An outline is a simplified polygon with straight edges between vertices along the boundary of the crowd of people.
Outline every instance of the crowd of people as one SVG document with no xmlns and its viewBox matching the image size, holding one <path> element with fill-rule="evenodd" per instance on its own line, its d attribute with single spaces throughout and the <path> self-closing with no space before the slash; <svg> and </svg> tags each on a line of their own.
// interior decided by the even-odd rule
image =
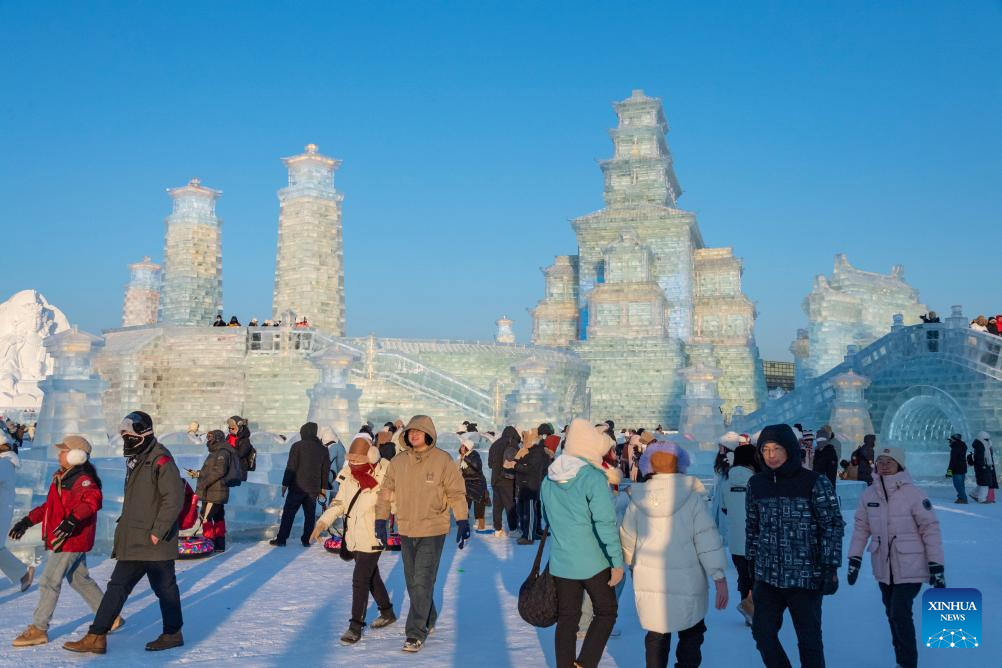
<svg viewBox="0 0 1002 668">
<path fill-rule="evenodd" d="M 20 423 L 11 418 L 0 416 L 0 431 L 14 446 L 15 452 L 22 447 L 25 440 L 33 441 L 38 423 L 24 424 Z"/>
<path fill-rule="evenodd" d="M 225 320 L 224 316 L 221 314 L 217 314 L 212 324 L 213 327 L 241 327 L 243 326 L 237 316 L 231 316 L 229 320 Z M 254 316 L 248 323 L 247 327 L 280 327 L 284 322 L 280 319 L 265 319 L 262 323 Z M 294 320 L 293 327 L 301 329 L 312 327 L 308 320 L 305 316 Z"/>
<path fill-rule="evenodd" d="M 880 590 L 898 665 L 911 668 L 918 664 L 912 603 L 924 583 L 945 587 L 944 556 L 938 521 L 926 494 L 910 478 L 903 449 L 878 446 L 870 435 L 845 461 L 830 425 L 812 432 L 799 425 L 774 424 L 753 435 L 729 432 L 720 438 L 712 497 L 697 477 L 688 474 L 690 459 L 683 438 L 662 429 L 622 429 L 617 436 L 614 424 L 576 419 L 558 432 L 549 422 L 522 431 L 507 425 L 498 436 L 467 421 L 457 432 L 460 444 L 455 458 L 440 448 L 433 419 L 417 414 L 408 421 L 387 422 L 379 431 L 366 423 L 345 447 L 335 431 L 308 421 L 291 447 L 282 481 L 283 509 L 273 547 L 285 547 L 300 509 L 306 516 L 299 542 L 307 548 L 338 526 L 341 558 L 354 562 L 349 623 L 340 641 L 351 646 L 364 636 L 370 596 L 378 609 L 372 628 L 394 625 L 398 618 L 379 569 L 379 559 L 393 538 L 398 539 L 409 603 L 403 651 L 419 652 L 435 629 L 438 613 L 433 595 L 446 539 L 453 526 L 458 550 L 471 539 L 471 512 L 478 531 L 502 539 L 517 532 L 520 546 L 547 540 L 556 611 L 555 654 L 558 667 L 597 667 L 615 624 L 628 569 L 649 667 L 667 667 L 674 634 L 676 666 L 700 666 L 709 605 L 722 610 L 728 605 L 727 552 L 737 572 L 738 611 L 749 627 L 765 667 L 791 666 L 778 634 L 787 610 L 797 633 L 800 664 L 806 668 L 825 666 L 821 613 L 824 598 L 838 591 L 844 524 L 834 486 L 839 477 L 867 482 L 855 513 L 848 551 L 847 583 L 856 584 L 866 550 Z M 101 480 L 89 460 L 92 446 L 80 436 L 67 436 L 58 444 L 59 466 L 45 501 L 3 532 L 15 541 L 40 523 L 49 557 L 39 583 L 40 596 L 31 625 L 12 642 L 17 647 L 43 644 L 64 578 L 96 614 L 85 637 L 63 645 L 74 652 L 106 653 L 107 635 L 125 623 L 121 610 L 136 584 L 145 576 L 161 604 L 163 633 L 145 646 L 151 651 L 183 646 L 181 596 L 175 577 L 179 524 L 186 486 L 170 452 L 156 438 L 151 417 L 136 410 L 120 424 L 127 470 L 121 520 L 117 524 L 112 557 L 117 562 L 104 592 L 89 576 L 86 564 L 102 502 Z M 196 485 L 203 535 L 225 552 L 225 510 L 230 488 L 245 481 L 257 458 L 246 419 L 235 415 L 227 421 L 228 435 L 217 429 L 205 434 L 206 459 L 201 469 L 186 471 Z M 976 498 L 987 502 L 997 484 L 990 436 L 979 434 L 969 461 L 991 473 L 991 479 L 979 477 Z M 0 492 L 10 495 L 17 457 L 9 438 L 0 433 Z M 12 555 L 0 550 L 3 571 L 26 590 L 34 576 L 9 566 Z M 951 477 L 968 464 L 966 445 L 951 439 Z M 486 507 L 493 507 L 493 531 L 485 525 Z M 488 441 L 487 468 L 478 450 Z"/>
<path fill-rule="evenodd" d="M 984 332 L 998 336 L 1002 336 L 1002 315 L 989 316 L 979 315 L 970 322 L 970 329 L 977 331 Z"/>
</svg>

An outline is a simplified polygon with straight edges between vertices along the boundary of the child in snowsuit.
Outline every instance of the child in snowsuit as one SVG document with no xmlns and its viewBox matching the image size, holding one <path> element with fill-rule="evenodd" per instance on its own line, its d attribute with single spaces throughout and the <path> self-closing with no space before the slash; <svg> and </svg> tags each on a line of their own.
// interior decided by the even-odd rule
<svg viewBox="0 0 1002 668">
<path fill-rule="evenodd" d="M 50 552 L 39 582 L 40 598 L 34 612 L 32 623 L 13 642 L 13 647 L 25 647 L 48 643 L 47 631 L 60 593 L 63 578 L 82 596 L 93 612 L 97 611 L 104 594 L 89 575 L 85 555 L 93 548 L 98 512 L 102 506 L 101 482 L 94 467 L 88 462 L 92 447 L 83 437 L 70 435 L 54 446 L 59 450 L 59 468 L 53 476 L 45 502 L 32 510 L 14 526 L 10 533 L 11 538 L 20 539 L 31 526 L 41 522 L 46 551 Z M 125 621 L 119 615 L 112 629 L 117 629 Z"/>
</svg>

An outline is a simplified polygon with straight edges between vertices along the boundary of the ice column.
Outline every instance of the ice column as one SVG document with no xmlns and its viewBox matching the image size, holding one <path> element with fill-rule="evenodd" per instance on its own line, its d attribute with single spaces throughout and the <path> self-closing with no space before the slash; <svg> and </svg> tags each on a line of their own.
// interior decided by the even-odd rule
<svg viewBox="0 0 1002 668">
<path fill-rule="evenodd" d="M 150 256 L 145 256 L 141 262 L 130 264 L 130 280 L 126 287 L 123 306 L 122 327 L 155 325 L 157 320 L 157 314 L 160 303 L 160 297 L 162 274 L 160 265 L 152 262 Z"/>
<path fill-rule="evenodd" d="M 278 317 L 283 311 L 290 310 L 307 319 L 314 328 L 331 335 L 343 337 L 345 324 L 341 203 L 344 196 L 335 190 L 333 183 L 334 173 L 342 162 L 319 154 L 316 145 L 310 143 L 303 154 L 283 159 L 288 171 L 288 186 L 279 191 L 280 213 L 273 302 L 273 317 Z"/>
<path fill-rule="evenodd" d="M 47 352 L 53 360 L 53 373 L 38 385 L 45 392 L 38 419 L 35 442 L 40 446 L 48 447 L 69 434 L 77 434 L 87 438 L 94 448 L 92 457 L 117 455 L 109 445 L 102 405 L 102 393 L 107 385 L 92 368 L 92 357 L 105 345 L 102 338 L 80 331 L 75 327 L 47 338 L 44 343 Z"/>
<path fill-rule="evenodd" d="M 356 429 L 361 423 L 359 400 L 362 393 L 358 387 L 348 382 L 349 367 L 359 359 L 356 355 L 339 350 L 334 346 L 330 346 L 324 350 L 310 356 L 310 360 L 320 371 L 321 377 L 318 383 L 307 392 L 310 402 L 308 420 L 318 424 L 331 426 L 344 439 L 350 439 L 353 434 L 352 429 Z"/>
<path fill-rule="evenodd" d="M 717 383 L 722 373 L 716 368 L 698 364 L 679 370 L 678 374 L 684 383 L 684 394 L 681 400 L 681 409 L 679 431 L 691 435 L 699 442 L 701 449 L 715 449 L 717 439 L 725 430 L 721 408 L 723 404 L 717 389 Z"/>
<path fill-rule="evenodd" d="M 527 429 L 538 425 L 543 422 L 558 420 L 556 398 L 546 386 L 546 378 L 552 371 L 550 364 L 532 356 L 512 366 L 517 378 L 517 387 L 508 397 L 507 423 L 515 425 L 521 429 Z"/>
<path fill-rule="evenodd" d="M 495 342 L 499 344 L 515 344 L 515 335 L 513 329 L 513 321 L 505 316 L 504 315 L 496 321 L 497 330 L 495 337 Z"/>
<path fill-rule="evenodd" d="M 864 435 L 874 433 L 873 426 L 864 396 L 864 391 L 870 384 L 870 380 L 864 376 L 849 371 L 833 378 L 832 383 L 836 392 L 829 424 L 843 444 L 843 450 L 847 447 L 851 450 L 862 444 Z"/>
<path fill-rule="evenodd" d="M 199 179 L 195 178 L 186 186 L 167 190 L 173 201 L 173 210 L 166 220 L 165 258 L 161 318 L 164 323 L 175 325 L 209 325 L 222 310 L 221 222 L 215 212 L 215 203 L 222 192 L 201 186 Z"/>
</svg>

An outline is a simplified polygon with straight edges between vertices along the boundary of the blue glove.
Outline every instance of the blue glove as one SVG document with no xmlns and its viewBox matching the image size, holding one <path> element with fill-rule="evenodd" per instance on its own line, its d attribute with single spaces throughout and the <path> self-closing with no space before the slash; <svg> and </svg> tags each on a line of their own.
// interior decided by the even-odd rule
<svg viewBox="0 0 1002 668">
<path fill-rule="evenodd" d="M 468 520 L 457 520 L 457 529 L 456 540 L 458 549 L 462 550 L 465 546 L 465 542 L 470 538 L 471 534 L 470 528 Z"/>
<path fill-rule="evenodd" d="M 387 545 L 388 541 L 387 524 L 387 520 L 375 520 L 375 534 L 384 550 Z"/>
</svg>

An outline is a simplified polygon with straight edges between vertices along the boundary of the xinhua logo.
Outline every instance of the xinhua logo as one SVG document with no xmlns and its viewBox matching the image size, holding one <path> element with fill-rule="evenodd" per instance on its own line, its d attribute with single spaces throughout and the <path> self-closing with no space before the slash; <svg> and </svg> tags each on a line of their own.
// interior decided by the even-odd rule
<svg viewBox="0 0 1002 668">
<path fill-rule="evenodd" d="M 925 646 L 931 648 L 959 649 L 980 647 L 982 627 L 982 596 L 979 590 L 971 588 L 927 588 L 922 596 L 922 628 Z"/>
</svg>

